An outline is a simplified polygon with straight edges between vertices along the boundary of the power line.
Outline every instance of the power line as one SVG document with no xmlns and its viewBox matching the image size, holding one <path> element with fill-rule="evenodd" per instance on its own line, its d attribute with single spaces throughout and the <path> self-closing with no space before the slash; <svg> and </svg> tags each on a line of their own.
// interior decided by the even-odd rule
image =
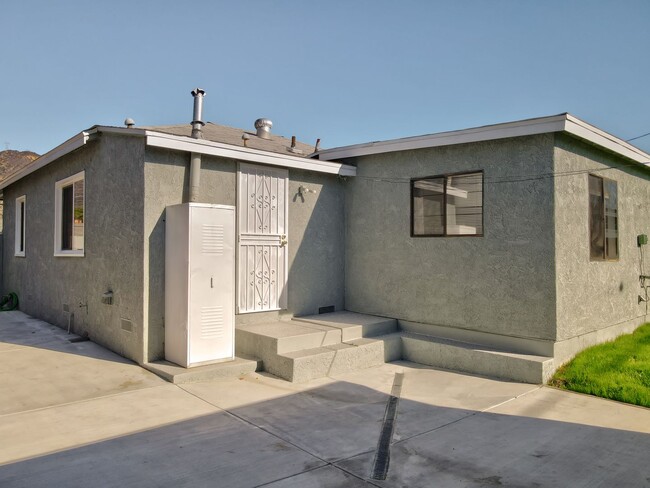
<svg viewBox="0 0 650 488">
<path fill-rule="evenodd" d="M 636 137 L 630 138 L 632 139 L 627 139 L 626 142 L 628 142 L 645 137 L 649 135 L 650 135 L 650 132 L 649 132 L 642 135 Z"/>
<path fill-rule="evenodd" d="M 585 174 L 600 172 L 615 169 L 621 169 L 616 167 L 608 167 L 604 168 L 596 168 L 544 173 L 506 176 L 498 176 L 494 177 L 484 176 L 484 182 L 491 184 L 514 183 L 540 180 Z M 412 178 L 408 177 L 378 177 L 358 175 L 353 178 L 358 179 L 381 182 L 400 184 L 407 184 L 411 182 Z M 621 163 L 622 166 L 638 167 L 638 163 Z M 415 179 L 427 179 L 426 175 L 425 177 Z"/>
</svg>

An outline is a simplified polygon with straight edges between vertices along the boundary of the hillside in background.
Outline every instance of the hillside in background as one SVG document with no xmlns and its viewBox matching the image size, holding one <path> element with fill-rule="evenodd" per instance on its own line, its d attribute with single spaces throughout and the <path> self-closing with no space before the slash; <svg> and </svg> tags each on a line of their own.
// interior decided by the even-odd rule
<svg viewBox="0 0 650 488">
<path fill-rule="evenodd" d="M 25 151 L 5 150 L 0 152 L 0 182 L 8 176 L 38 158 L 39 155 L 30 151 Z M 0 199 L 0 235 L 3 230 L 3 203 Z"/>
<path fill-rule="evenodd" d="M 5 150 L 0 152 L 0 181 L 4 180 L 9 175 L 33 161 L 39 157 L 39 155 L 30 151 L 25 151 Z"/>
</svg>

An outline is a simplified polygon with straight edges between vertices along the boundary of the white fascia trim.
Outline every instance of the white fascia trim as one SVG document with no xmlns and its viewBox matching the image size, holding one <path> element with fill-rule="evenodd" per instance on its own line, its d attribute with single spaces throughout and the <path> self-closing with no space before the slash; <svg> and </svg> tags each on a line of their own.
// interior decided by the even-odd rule
<svg viewBox="0 0 650 488">
<path fill-rule="evenodd" d="M 382 153 L 476 142 L 506 138 L 563 131 L 566 118 L 565 114 L 560 115 L 526 120 L 434 134 L 367 143 L 323 150 L 317 153 L 321 160 L 338 159 Z"/>
<path fill-rule="evenodd" d="M 99 132 L 103 133 L 123 135 L 145 137 L 148 131 L 146 129 L 130 128 L 126 128 L 106 126 L 95 126 L 92 132 Z"/>
<path fill-rule="evenodd" d="M 149 146 L 222 157 L 243 161 L 311 171 L 346 176 L 356 176 L 356 167 L 335 162 L 301 158 L 293 156 L 286 156 L 270 152 L 248 148 L 239 147 L 200 139 L 191 139 L 187 137 L 170 135 L 152 131 L 146 131 L 146 144 Z"/>
<path fill-rule="evenodd" d="M 51 162 L 81 147 L 87 143 L 92 132 L 81 132 L 68 140 L 35 160 L 18 171 L 10 175 L 0 183 L 0 191 L 15 182 L 33 172 L 45 166 Z"/>
<path fill-rule="evenodd" d="M 317 153 L 321 160 L 338 159 L 389 152 L 459 144 L 555 132 L 565 132 L 575 137 L 586 141 L 643 165 L 650 167 L 650 155 L 625 141 L 579 119 L 569 114 L 552 116 L 449 132 L 355 145 L 325 150 Z"/>
<path fill-rule="evenodd" d="M 649 154 L 617 137 L 612 135 L 569 114 L 568 113 L 564 131 L 578 138 L 594 144 L 615 153 L 646 166 L 650 167 L 650 154 Z"/>
</svg>

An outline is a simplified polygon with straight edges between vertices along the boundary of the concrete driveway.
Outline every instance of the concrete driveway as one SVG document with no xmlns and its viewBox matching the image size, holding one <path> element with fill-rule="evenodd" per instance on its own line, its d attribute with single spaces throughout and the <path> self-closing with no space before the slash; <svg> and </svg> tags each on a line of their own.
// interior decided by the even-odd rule
<svg viewBox="0 0 650 488">
<path fill-rule="evenodd" d="M 545 487 L 650 487 L 650 410 L 548 388 L 453 373 L 401 362 L 297 386 L 264 374 L 252 374 L 241 378 L 175 386 L 91 342 L 70 343 L 66 332 L 18 312 L 0 313 L 0 485 L 4 487 L 363 487 L 469 487 L 490 486 Z M 372 479 L 384 469 L 386 480 Z"/>
</svg>

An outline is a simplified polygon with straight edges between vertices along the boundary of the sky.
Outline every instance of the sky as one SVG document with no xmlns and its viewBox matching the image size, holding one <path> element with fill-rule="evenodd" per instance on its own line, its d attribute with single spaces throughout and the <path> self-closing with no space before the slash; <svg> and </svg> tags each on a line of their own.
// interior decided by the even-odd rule
<svg viewBox="0 0 650 488">
<path fill-rule="evenodd" d="M 253 131 L 253 120 L 263 116 L 273 120 L 273 132 L 311 144 L 321 137 L 323 148 L 454 130 L 568 112 L 625 140 L 650 132 L 650 1 L 646 0 L 449 0 L 327 0 L 221 1 L 115 0 L 100 2 L 65 0 L 0 0 L 0 148 L 44 153 L 95 124 L 121 126 L 127 116 L 141 126 L 189 123 L 192 117 L 192 88 L 205 89 L 204 120 Z M 631 142 L 650 153 L 650 135 Z"/>
</svg>

